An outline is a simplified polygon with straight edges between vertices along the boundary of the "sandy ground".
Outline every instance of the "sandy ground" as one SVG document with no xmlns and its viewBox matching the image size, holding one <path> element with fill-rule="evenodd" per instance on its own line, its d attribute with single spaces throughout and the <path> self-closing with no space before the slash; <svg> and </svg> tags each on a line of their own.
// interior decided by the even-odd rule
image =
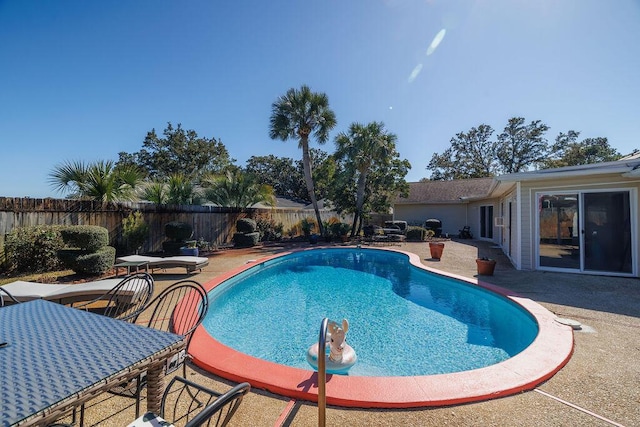
<svg viewBox="0 0 640 427">
<path fill-rule="evenodd" d="M 475 278 L 510 289 L 541 304 L 555 314 L 582 322 L 583 329 L 574 333 L 575 343 L 574 353 L 568 364 L 553 377 L 533 390 L 509 397 L 459 406 L 402 410 L 370 410 L 327 407 L 326 426 L 530 426 L 640 426 L 640 283 L 637 279 L 542 272 L 522 272 L 514 270 L 504 255 L 491 244 L 474 240 L 446 241 L 442 260 L 431 260 L 427 243 L 404 243 L 396 248 L 418 254 L 425 265 L 467 277 Z M 318 407 L 314 402 L 294 401 L 253 388 L 229 425 L 236 426 L 318 426 Z M 187 276 L 204 283 L 226 271 L 252 260 L 292 248 L 284 245 L 271 245 L 252 249 L 219 251 L 210 255 L 210 264 L 202 272 Z M 113 426 L 126 425 L 134 418 L 132 401 L 105 394 L 88 405 L 85 426 Z M 189 369 L 189 378 L 220 391 L 228 389 L 232 383 L 197 369 Z M 173 282 L 185 278 L 184 268 L 154 272 L 158 292 Z M 493 277 L 477 277 L 475 259 L 486 255 L 499 260 Z"/>
</svg>

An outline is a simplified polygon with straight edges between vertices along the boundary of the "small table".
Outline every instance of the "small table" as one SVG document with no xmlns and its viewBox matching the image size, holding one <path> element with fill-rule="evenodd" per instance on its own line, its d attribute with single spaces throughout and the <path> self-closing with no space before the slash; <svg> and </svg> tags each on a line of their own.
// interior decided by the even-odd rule
<svg viewBox="0 0 640 427">
<path fill-rule="evenodd" d="M 164 386 L 163 381 L 163 371 L 165 362 L 187 346 L 182 336 L 137 325 L 42 300 L 36 300 L 0 308 L 0 343 L 8 343 L 0 349 L 0 363 L 3 373 L 0 379 L 0 427 L 17 426 L 46 425 L 59 418 L 72 409 L 117 385 L 146 371 L 148 384 L 147 407 L 149 411 L 158 411 Z"/>
<path fill-rule="evenodd" d="M 135 267 L 135 272 L 137 273 L 141 267 L 144 267 L 144 272 L 148 271 L 148 265 L 149 261 L 128 261 L 126 262 L 122 262 L 114 264 L 115 271 L 116 273 L 116 277 L 120 276 L 118 275 L 119 268 L 126 268 L 128 274 L 130 274 L 132 269 Z"/>
</svg>

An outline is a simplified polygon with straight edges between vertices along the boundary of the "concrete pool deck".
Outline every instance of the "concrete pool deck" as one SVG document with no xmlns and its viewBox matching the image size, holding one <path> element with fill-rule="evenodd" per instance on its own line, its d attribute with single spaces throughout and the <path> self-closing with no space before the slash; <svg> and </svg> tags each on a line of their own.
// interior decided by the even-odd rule
<svg viewBox="0 0 640 427">
<path fill-rule="evenodd" d="M 396 248 L 419 255 L 424 265 L 470 278 L 476 277 L 475 257 L 488 256 L 498 260 L 495 276 L 480 279 L 506 288 L 537 302 L 560 317 L 573 319 L 582 323 L 584 329 L 574 332 L 574 354 L 564 368 L 534 390 L 507 397 L 465 405 L 417 409 L 359 409 L 328 406 L 326 415 L 327 425 L 374 426 L 600 426 L 614 425 L 640 426 L 640 281 L 636 279 L 541 272 L 523 272 L 514 270 L 503 255 L 489 243 L 473 240 L 447 241 L 441 261 L 431 260 L 427 243 L 404 243 Z M 243 402 L 230 424 L 234 426 L 313 426 L 318 424 L 318 409 L 314 402 L 296 401 L 254 388 Z M 246 250 L 227 250 L 216 252 L 209 257 L 210 263 L 203 271 L 189 277 L 204 283 L 251 260 L 290 249 L 292 245 L 270 245 Z M 97 398 L 88 406 L 86 424 L 103 426 L 124 425 L 134 418 L 131 401 L 108 395 Z M 233 383 L 197 369 L 189 369 L 189 378 L 220 390 L 228 389 Z M 154 274 L 158 291 L 185 276 L 180 269 Z"/>
</svg>

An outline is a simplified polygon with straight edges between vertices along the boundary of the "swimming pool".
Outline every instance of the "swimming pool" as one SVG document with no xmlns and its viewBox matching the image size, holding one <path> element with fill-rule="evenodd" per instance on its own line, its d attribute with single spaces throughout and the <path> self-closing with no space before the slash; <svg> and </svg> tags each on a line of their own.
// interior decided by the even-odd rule
<svg viewBox="0 0 640 427">
<path fill-rule="evenodd" d="M 571 330 L 553 321 L 554 316 L 540 305 L 490 285 L 454 277 L 424 267 L 416 255 L 400 251 L 376 249 L 336 248 L 296 252 L 284 258 L 271 257 L 232 271 L 205 285 L 212 290 L 212 317 L 205 322 L 211 333 L 202 326 L 196 331 L 190 350 L 196 364 L 223 377 L 236 381 L 248 381 L 254 386 L 295 398 L 317 400 L 317 384 L 314 373 L 304 360 L 306 348 L 316 340 L 321 319 L 325 316 L 338 321 L 343 317 L 349 318 L 351 325 L 346 341 L 358 351 L 359 361 L 348 376 L 332 375 L 327 384 L 327 403 L 359 407 L 405 407 L 445 405 L 497 397 L 528 389 L 551 376 L 564 365 L 570 356 L 573 342 Z M 426 311 L 430 316 L 427 322 L 436 328 L 444 327 L 441 319 L 455 312 L 457 317 L 456 348 L 462 339 L 474 353 L 498 352 L 503 354 L 478 357 L 462 356 L 459 360 L 482 359 L 482 363 L 470 367 L 460 366 L 443 371 L 448 362 L 418 363 L 405 354 L 380 350 L 387 341 L 377 341 L 371 354 L 365 349 L 367 342 L 417 327 L 400 323 L 412 310 L 424 321 Z M 369 315 L 359 319 L 357 315 L 345 312 L 346 303 L 335 298 L 315 303 L 307 301 L 308 294 L 288 287 L 268 296 L 260 289 L 244 285 L 255 281 L 262 271 L 272 270 L 287 275 L 289 282 L 296 282 L 296 275 L 313 277 L 322 290 L 338 276 L 348 276 L 347 266 L 356 267 L 357 274 L 365 274 L 370 280 L 365 293 L 373 293 L 383 304 L 379 305 L 367 304 Z M 260 316 L 266 307 L 290 307 L 294 310 L 275 322 L 289 331 L 284 336 L 273 333 L 276 328 L 265 321 L 242 331 L 248 314 Z M 263 343 L 291 349 L 301 360 L 273 361 L 263 360 Z M 401 359 L 399 365 L 418 365 L 417 371 L 386 373 L 390 356 Z M 405 305 L 398 311 L 382 315 L 390 298 L 400 301 Z M 258 303 L 243 299 L 249 288 L 259 294 Z M 434 339 L 414 339 L 412 345 L 417 341 L 427 348 Z M 239 295 L 241 308 L 227 303 Z M 308 325 L 305 313 L 320 309 L 321 315 L 311 314 Z M 514 318 L 520 319 L 523 327 L 511 328 Z M 365 298 L 351 287 L 357 303 Z M 420 283 L 426 278 L 437 284 L 426 287 Z M 303 331 L 301 340 L 292 332 L 300 327 Z M 497 301 L 502 308 L 497 311 L 488 309 Z M 360 336 L 358 331 L 386 331 Z M 469 308 L 480 304 L 482 315 Z M 380 354 L 386 355 L 384 366 L 376 365 L 381 359 Z M 444 302 L 438 311 L 430 305 Z M 315 294 L 334 296 L 334 292 L 319 292 Z M 338 252 L 340 262 L 329 256 Z M 396 264 L 405 264 L 399 271 Z M 322 275 L 322 282 L 314 274 Z"/>
<path fill-rule="evenodd" d="M 432 375 L 476 369 L 498 363 L 518 353 L 531 344 L 539 330 L 533 316 L 508 299 L 476 286 L 410 266 L 408 256 L 387 251 L 351 248 L 333 248 L 295 253 L 269 261 L 236 276 L 209 292 L 210 310 L 203 324 L 206 330 L 221 343 L 254 357 L 297 368 L 311 369 L 306 360 L 306 349 L 317 340 L 320 322 L 325 317 L 339 322 L 346 317 L 350 323 L 346 342 L 355 349 L 359 360 L 349 371 L 349 375 L 380 376 Z"/>
</svg>

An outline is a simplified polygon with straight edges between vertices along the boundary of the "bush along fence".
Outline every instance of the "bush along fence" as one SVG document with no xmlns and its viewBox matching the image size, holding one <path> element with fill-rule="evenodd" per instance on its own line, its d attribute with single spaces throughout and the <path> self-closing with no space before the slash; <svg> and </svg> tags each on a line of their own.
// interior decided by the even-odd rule
<svg viewBox="0 0 640 427">
<path fill-rule="evenodd" d="M 285 236 L 292 236 L 302 220 L 315 217 L 313 210 L 289 209 L 246 209 L 242 211 L 225 207 L 184 205 L 158 205 L 150 203 L 107 203 L 61 199 L 10 198 L 0 197 L 0 265 L 4 264 L 5 259 L 4 250 L 7 237 L 13 230 L 37 226 L 68 225 L 100 226 L 107 229 L 109 238 L 108 246 L 114 247 L 120 255 L 132 251 L 131 241 L 127 241 L 131 227 L 125 220 L 135 214 L 137 223 L 145 223 L 144 232 L 146 239 L 132 245 L 141 253 L 161 252 L 165 241 L 169 240 L 165 233 L 165 224 L 172 222 L 181 222 L 191 225 L 193 232 L 193 239 L 202 242 L 207 242 L 212 248 L 231 244 L 236 230 L 236 222 L 241 218 L 252 218 L 261 224 L 270 223 L 280 225 Z M 320 210 L 323 221 L 339 216 L 332 210 Z M 342 217 L 344 222 L 351 222 L 350 217 Z"/>
</svg>

